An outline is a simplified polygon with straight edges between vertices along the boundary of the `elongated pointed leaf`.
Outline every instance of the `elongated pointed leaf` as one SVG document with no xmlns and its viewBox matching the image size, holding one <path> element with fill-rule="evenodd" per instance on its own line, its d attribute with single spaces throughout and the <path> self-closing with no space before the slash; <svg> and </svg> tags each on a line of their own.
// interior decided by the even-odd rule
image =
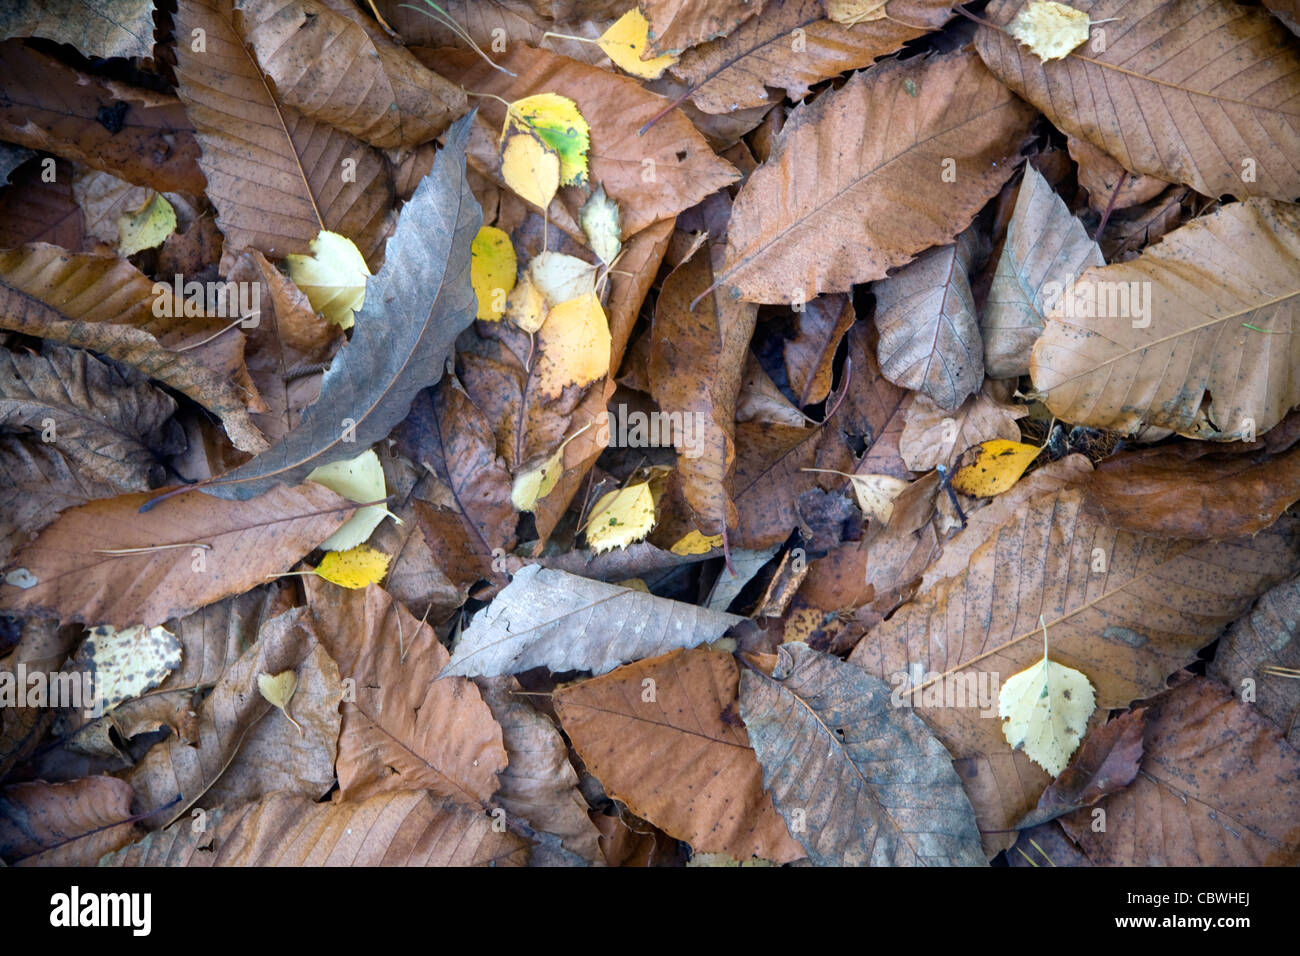
<svg viewBox="0 0 1300 956">
<path fill-rule="evenodd" d="M 405 417 L 417 392 L 439 381 L 457 335 L 475 319 L 476 301 L 470 281 L 470 248 L 481 221 L 481 211 L 465 177 L 465 148 L 473 113 L 454 124 L 433 168 L 404 209 L 397 231 L 388 246 L 383 270 L 367 282 L 365 304 L 357 316 L 354 336 L 336 357 L 322 379 L 320 399 L 307 410 L 297 428 L 272 448 L 203 489 L 220 498 L 247 499 L 281 483 L 300 481 L 318 466 L 351 457 L 383 438 Z"/>
<path fill-rule="evenodd" d="M 802 643 L 782 644 L 772 677 L 748 670 L 741 677 L 740 711 L 763 769 L 763 782 L 791 830 L 817 865 L 985 865 L 976 819 L 946 750 L 913 712 L 893 705 L 887 684 Z"/>
<path fill-rule="evenodd" d="M 589 670 L 598 675 L 624 663 L 715 640 L 741 618 L 560 571 L 530 565 L 522 569 L 464 631 L 442 676 L 492 676 L 517 673 L 542 665 L 553 671 Z"/>
</svg>

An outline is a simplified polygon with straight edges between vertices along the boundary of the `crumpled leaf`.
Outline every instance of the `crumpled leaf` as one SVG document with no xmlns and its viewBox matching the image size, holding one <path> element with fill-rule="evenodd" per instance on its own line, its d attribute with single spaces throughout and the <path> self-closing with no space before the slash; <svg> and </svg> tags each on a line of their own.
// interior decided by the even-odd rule
<svg viewBox="0 0 1300 956">
<path fill-rule="evenodd" d="M 463 150 L 472 115 L 455 123 L 433 168 L 403 210 L 397 232 L 387 248 L 384 268 L 367 283 L 366 300 L 354 336 L 323 376 L 320 399 L 305 413 L 299 426 L 269 450 L 204 487 L 205 493 L 225 498 L 247 499 L 281 483 L 299 481 L 315 468 L 345 458 L 383 438 L 406 416 L 415 393 L 439 380 L 456 335 L 474 320 L 475 300 L 469 276 L 472 240 L 480 225 L 481 213 L 465 179 Z"/>
<path fill-rule="evenodd" d="M 620 69 L 641 79 L 656 79 L 677 62 L 678 57 L 672 54 L 643 58 L 646 51 L 650 24 L 638 8 L 633 6 L 600 35 L 598 45 Z"/>
<path fill-rule="evenodd" d="M 1029 0 L 1007 27 L 1008 33 L 1030 49 L 1044 62 L 1063 58 L 1089 38 L 1090 20 L 1087 13 L 1054 0 Z"/>
<path fill-rule="evenodd" d="M 763 783 L 794 836 L 816 865 L 985 865 L 975 817 L 947 751 L 915 715 L 891 705 L 888 686 L 860 670 L 800 643 L 782 644 L 771 677 L 749 668 L 741 675 L 740 712 L 763 770 Z M 918 787 L 927 795 L 919 806 L 915 798 Z"/>
<path fill-rule="evenodd" d="M 853 284 L 879 279 L 926 248 L 951 241 L 1012 173 L 1014 158 L 1031 122 L 1031 110 L 985 70 L 972 53 L 958 53 L 885 63 L 854 76 L 842 87 L 795 111 L 780 134 L 771 158 L 751 175 L 739 192 L 728 232 L 726 266 L 718 280 L 748 302 L 802 302 L 824 292 L 847 292 Z M 861 129 L 878 127 L 888 132 L 852 149 L 833 149 L 830 144 L 861 141 Z M 927 92 L 924 102 L 903 92 L 907 82 Z M 928 110 L 926 102 L 946 102 L 944 110 Z M 898 208 L 912 209 L 912 216 L 897 216 Z M 916 182 L 933 184 L 918 194 Z M 942 179 L 945 169 L 952 170 L 952 181 Z"/>
<path fill-rule="evenodd" d="M 658 597 L 636 589 L 609 584 L 529 564 L 464 629 L 440 677 L 514 674 L 542 665 L 555 672 L 586 669 L 600 675 L 625 662 L 714 641 L 743 618 Z"/>
<path fill-rule="evenodd" d="M 722 852 L 743 860 L 756 856 L 786 863 L 803 856 L 762 787 L 760 768 L 737 712 L 738 668 L 730 655 L 711 649 L 684 650 L 632 664 L 556 692 L 553 701 L 562 725 L 586 766 L 601 782 L 606 792 L 637 814 L 701 852 Z"/>
<path fill-rule="evenodd" d="M 119 630 L 106 625 L 99 625 L 90 631 L 73 659 L 73 665 L 88 671 L 93 683 L 95 709 L 107 711 L 160 685 L 181 663 L 182 645 L 175 634 L 161 626 L 148 627 L 136 626 Z"/>
<path fill-rule="evenodd" d="M 1220 441 L 1251 440 L 1272 428 L 1300 399 L 1300 338 L 1292 330 L 1300 309 L 1300 213 L 1294 205 L 1264 199 L 1228 205 L 1171 233 L 1135 260 L 1087 270 L 1050 312 L 1046 329 L 1034 347 L 1030 372 L 1052 414 L 1076 424 L 1134 433 L 1146 428 L 1169 429 L 1186 436 Z"/>
<path fill-rule="evenodd" d="M 41 0 L 34 2 L 18 1 L 7 8 L 0 17 L 0 39 L 37 36 L 75 47 L 88 57 L 148 57 L 153 54 L 153 0 Z"/>
<path fill-rule="evenodd" d="M 362 309 L 365 300 L 367 279 L 371 273 L 355 244 L 346 237 L 323 229 L 309 244 L 311 255 L 290 254 L 285 257 L 291 279 L 307 297 L 313 309 L 344 331 L 353 327 L 356 312 Z"/>
<path fill-rule="evenodd" d="M 598 184 L 580 210 L 580 223 L 592 249 L 607 268 L 617 259 L 622 248 L 621 239 L 621 216 L 617 203 L 608 197 L 602 185 Z"/>
<path fill-rule="evenodd" d="M 588 545 L 596 555 L 618 548 L 624 548 L 645 538 L 653 528 L 656 518 L 656 502 L 649 482 L 641 481 L 605 494 L 593 505 L 589 514 L 586 535 Z"/>
</svg>

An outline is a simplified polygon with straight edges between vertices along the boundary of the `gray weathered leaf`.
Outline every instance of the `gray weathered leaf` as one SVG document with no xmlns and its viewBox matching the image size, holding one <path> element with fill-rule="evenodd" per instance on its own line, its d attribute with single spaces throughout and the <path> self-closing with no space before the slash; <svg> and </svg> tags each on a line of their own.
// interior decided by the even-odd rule
<svg viewBox="0 0 1300 956">
<path fill-rule="evenodd" d="M 974 226 L 962 232 L 955 243 L 929 250 L 872 288 L 877 300 L 876 322 L 880 335 L 876 351 L 885 377 L 899 386 L 922 392 L 950 413 L 979 388 L 984 376 L 983 350 L 969 274 L 980 262 L 979 238 Z"/>
<path fill-rule="evenodd" d="M 316 467 L 350 457 L 385 437 L 405 417 L 416 392 L 439 381 L 456 336 L 475 320 L 476 302 L 469 276 L 471 242 L 481 223 L 481 211 L 465 177 L 465 148 L 473 116 L 472 112 L 452 126 L 433 168 L 404 209 L 381 271 L 367 283 L 365 304 L 356 318 L 355 334 L 323 376 L 320 399 L 307 410 L 297 428 L 272 448 L 203 489 L 219 497 L 243 500 L 262 493 L 277 484 L 300 481 Z"/>
<path fill-rule="evenodd" d="M 1028 374 L 1030 350 L 1044 328 L 1046 313 L 1064 288 L 1071 286 L 1087 267 L 1105 265 L 1099 246 L 1089 238 L 1081 222 L 1069 212 L 1068 207 L 1033 166 L 1027 163 L 1013 214 L 982 317 L 985 369 L 991 378 L 1008 378 Z"/>
<path fill-rule="evenodd" d="M 543 665 L 554 671 L 587 670 L 600 675 L 622 664 L 715 640 L 742 618 L 563 572 L 530 565 L 522 569 L 464 631 L 442 676 L 494 676 L 517 673 Z"/>
<path fill-rule="evenodd" d="M 946 750 L 912 711 L 892 706 L 889 686 L 859 669 L 799 642 L 780 647 L 778 663 L 770 678 L 750 669 L 741 675 L 740 711 L 763 769 L 763 783 L 791 830 L 817 865 L 986 865 L 975 815 Z"/>
</svg>

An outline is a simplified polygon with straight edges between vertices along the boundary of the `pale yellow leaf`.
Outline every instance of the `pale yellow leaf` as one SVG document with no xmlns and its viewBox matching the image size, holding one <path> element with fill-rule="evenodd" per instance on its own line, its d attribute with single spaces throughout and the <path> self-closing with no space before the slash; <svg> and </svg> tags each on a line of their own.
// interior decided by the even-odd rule
<svg viewBox="0 0 1300 956">
<path fill-rule="evenodd" d="M 311 255 L 289 254 L 286 258 L 291 279 L 307 297 L 312 307 L 326 319 L 345 330 L 354 326 L 354 313 L 362 307 L 365 297 L 366 280 L 371 274 L 360 252 L 349 238 L 323 229 L 310 245 Z"/>
<path fill-rule="evenodd" d="M 383 469 L 374 450 L 367 450 L 354 459 L 338 461 L 314 469 L 307 477 L 354 502 L 363 503 L 379 501 L 387 496 Z M 364 543 L 386 515 L 390 514 L 383 504 L 371 504 L 358 510 L 319 547 L 328 551 L 345 551 Z M 394 521 L 402 522 L 394 515 Z"/>
<path fill-rule="evenodd" d="M 655 504 L 649 481 L 630 485 L 602 496 L 592 508 L 586 531 L 587 542 L 594 553 L 598 554 L 642 540 L 649 534 L 655 523 Z"/>
<path fill-rule="evenodd" d="M 1007 28 L 1009 33 L 1045 61 L 1063 58 L 1089 38 L 1090 16 L 1085 12 L 1052 0 L 1032 0 L 1020 12 Z"/>
</svg>

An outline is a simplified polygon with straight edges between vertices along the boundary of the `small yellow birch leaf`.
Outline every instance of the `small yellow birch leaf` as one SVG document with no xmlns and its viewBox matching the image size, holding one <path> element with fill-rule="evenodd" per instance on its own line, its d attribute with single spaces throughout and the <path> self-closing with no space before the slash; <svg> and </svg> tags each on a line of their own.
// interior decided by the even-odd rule
<svg viewBox="0 0 1300 956">
<path fill-rule="evenodd" d="M 286 258 L 291 279 L 307 297 L 313 309 L 345 331 L 354 325 L 354 313 L 364 304 L 366 280 L 371 274 L 355 244 L 344 236 L 324 230 L 310 243 L 311 255 L 289 254 Z"/>
<path fill-rule="evenodd" d="M 488 321 L 499 321 L 506 312 L 507 298 L 516 285 L 517 263 L 516 254 L 508 234 L 496 227 L 485 226 L 480 229 L 471 245 L 471 282 L 477 298 L 477 309 L 476 318 Z"/>
<path fill-rule="evenodd" d="M 175 210 L 167 199 L 157 192 L 152 192 L 148 200 L 134 213 L 119 216 L 117 220 L 118 233 L 117 250 L 121 256 L 128 257 L 140 251 L 158 246 L 175 230 L 177 223 Z"/>
<path fill-rule="evenodd" d="M 705 554 L 718 547 L 722 547 L 723 539 L 722 534 L 707 536 L 697 530 L 693 530 L 674 543 L 670 549 L 672 553 L 681 556 L 688 556 Z"/>
<path fill-rule="evenodd" d="M 596 189 L 580 209 L 580 223 L 593 251 L 606 267 L 611 266 L 621 252 L 621 218 L 618 205 L 606 195 L 602 185 L 598 185 Z"/>
<path fill-rule="evenodd" d="M 508 105 L 506 121 L 502 136 L 506 139 L 512 129 L 522 133 L 533 133 L 548 147 L 558 155 L 560 162 L 560 183 L 564 185 L 582 185 L 586 182 L 588 167 L 588 151 L 590 144 L 590 128 L 574 101 L 554 93 L 542 93 L 520 99 Z"/>
<path fill-rule="evenodd" d="M 594 292 L 558 305 L 551 309 L 539 333 L 539 356 L 537 360 L 537 378 L 540 396 L 547 398 L 558 396 L 569 385 L 584 386 L 606 375 L 609 370 L 611 339 L 607 318 Z"/>
<path fill-rule="evenodd" d="M 886 18 L 886 0 L 825 0 L 826 15 L 831 20 L 846 26 L 851 26 L 864 22 Z"/>
<path fill-rule="evenodd" d="M 679 57 L 672 55 L 661 55 L 648 60 L 641 60 L 648 43 L 649 22 L 637 7 L 633 6 L 601 35 L 597 43 L 606 54 L 620 69 L 639 78 L 652 80 L 660 77 L 666 69 L 674 65 Z"/>
<path fill-rule="evenodd" d="M 1045 61 L 1063 58 L 1088 39 L 1090 26 L 1089 14 L 1053 0 L 1031 0 L 1008 26 L 1008 33 Z"/>
<path fill-rule="evenodd" d="M 648 481 L 644 481 L 607 493 L 593 506 L 586 530 L 586 537 L 589 547 L 597 554 L 634 543 L 645 538 L 655 525 L 655 500 Z"/>
<path fill-rule="evenodd" d="M 1095 692 L 1088 678 L 1081 672 L 1048 659 L 1046 627 L 1044 623 L 1044 656 L 1039 662 L 1007 679 L 1002 685 L 999 695 L 999 717 L 1007 721 L 1003 726 L 1004 737 L 1013 749 L 1023 749 L 1027 756 L 1054 777 L 1060 774 L 1077 748 L 1095 707 Z"/>
<path fill-rule="evenodd" d="M 77 655 L 78 662 L 83 662 L 91 676 L 96 710 L 107 711 L 162 684 L 169 674 L 180 666 L 182 659 L 182 644 L 179 637 L 161 626 L 150 627 L 134 626 L 119 630 L 107 625 L 99 625 L 89 631 Z M 86 701 L 83 706 L 90 708 L 92 702 Z"/>
<path fill-rule="evenodd" d="M 535 285 L 545 298 L 548 308 L 595 291 L 595 286 L 597 267 L 573 256 L 549 251 L 544 251 L 533 258 L 529 265 L 528 271 Z"/>
<path fill-rule="evenodd" d="M 538 500 L 549 494 L 555 486 L 563 472 L 563 445 L 536 468 L 519 474 L 514 481 L 511 493 L 511 501 L 516 510 L 523 512 L 532 512 Z"/>
<path fill-rule="evenodd" d="M 992 497 L 1011 489 L 1042 450 L 1039 446 L 1002 439 L 992 439 L 974 447 L 975 455 L 973 460 L 957 469 L 951 483 L 953 489 L 963 494 L 975 497 Z M 970 454 L 969 450 L 963 457 Z"/>
<path fill-rule="evenodd" d="M 506 316 L 525 332 L 534 333 L 540 329 L 546 318 L 548 309 L 545 297 L 533 280 L 530 272 L 526 272 L 508 297 Z"/>
<path fill-rule="evenodd" d="M 346 551 L 332 551 L 326 554 L 315 570 L 317 575 L 339 586 L 351 589 L 362 589 L 383 579 L 391 559 L 389 555 L 363 544 Z"/>
<path fill-rule="evenodd" d="M 502 151 L 502 174 L 509 188 L 526 201 L 544 210 L 548 207 L 559 187 L 561 163 L 560 156 L 533 133 L 516 131 L 507 134 Z"/>
<path fill-rule="evenodd" d="M 384 474 L 376 453 L 371 449 L 353 459 L 334 462 L 315 469 L 306 477 L 353 501 L 361 503 L 379 501 L 387 496 Z M 382 505 L 369 505 L 359 509 L 319 547 L 328 551 L 345 551 L 364 543 L 386 515 L 391 513 Z M 391 515 L 400 524 L 400 519 Z"/>
<path fill-rule="evenodd" d="M 297 679 L 294 670 L 287 670 L 273 676 L 267 673 L 259 673 L 257 677 L 258 690 L 266 700 L 281 711 L 294 726 L 302 737 L 303 732 L 301 727 L 289 713 L 288 706 L 296 690 Z"/>
</svg>

